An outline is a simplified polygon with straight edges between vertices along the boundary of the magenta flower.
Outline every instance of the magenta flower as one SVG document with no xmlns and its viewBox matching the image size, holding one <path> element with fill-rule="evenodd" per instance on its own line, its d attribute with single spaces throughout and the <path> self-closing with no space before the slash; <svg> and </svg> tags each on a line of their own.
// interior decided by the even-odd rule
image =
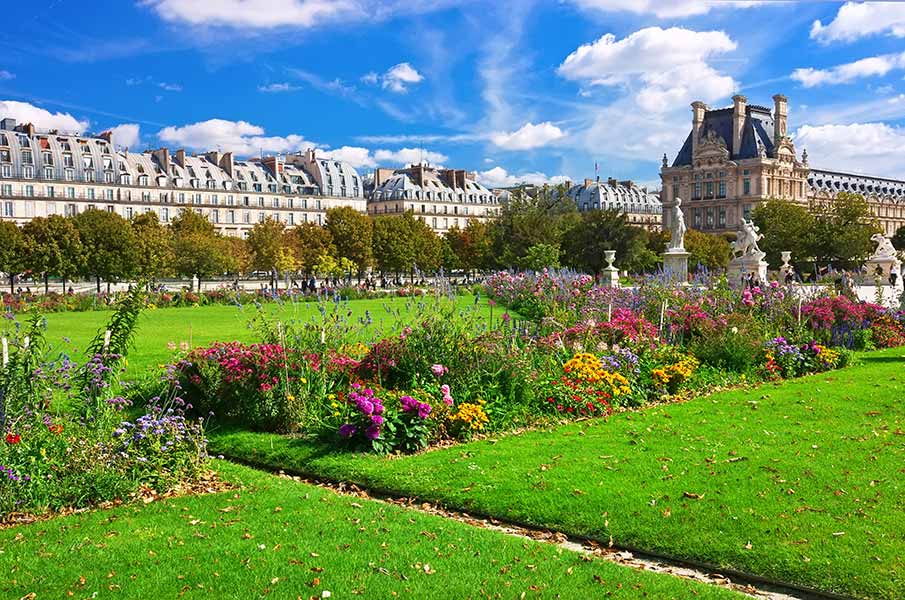
<svg viewBox="0 0 905 600">
<path fill-rule="evenodd" d="M 379 425 L 372 425 L 367 428 L 365 432 L 365 436 L 370 440 L 375 440 L 379 437 L 381 429 Z"/>
<path fill-rule="evenodd" d="M 448 372 L 448 368 L 441 364 L 434 364 L 431 368 L 432 373 L 437 377 L 441 377 Z"/>
<path fill-rule="evenodd" d="M 343 425 L 339 429 L 339 435 L 344 438 L 349 438 L 353 436 L 357 433 L 357 426 L 348 423 Z"/>
</svg>

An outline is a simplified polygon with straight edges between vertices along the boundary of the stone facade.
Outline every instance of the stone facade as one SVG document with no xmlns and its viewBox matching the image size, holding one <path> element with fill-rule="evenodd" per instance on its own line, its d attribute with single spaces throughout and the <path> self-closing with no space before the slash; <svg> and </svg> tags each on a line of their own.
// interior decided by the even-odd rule
<svg viewBox="0 0 905 600">
<path fill-rule="evenodd" d="M 798 156 L 788 133 L 788 104 L 785 96 L 775 94 L 773 112 L 764 106 L 749 105 L 745 96 L 735 95 L 732 108 L 710 110 L 702 101 L 692 103 L 692 130 L 672 164 L 664 156 L 661 172 L 664 230 L 669 230 L 669 213 L 676 197 L 681 198 L 686 221 L 691 228 L 714 233 L 735 232 L 742 218 L 747 218 L 758 203 L 773 198 L 814 206 L 830 201 L 840 192 L 848 191 L 863 195 L 886 235 L 890 236 L 905 223 L 905 181 L 810 168 L 806 149 Z"/>
<path fill-rule="evenodd" d="M 579 211 L 611 209 L 615 208 L 621 210 L 630 224 L 652 230 L 658 230 L 661 225 L 663 207 L 657 195 L 649 192 L 630 181 L 620 181 L 610 178 L 604 184 L 598 180 L 585 179 L 583 183 L 570 186 L 568 192 L 569 197 L 575 202 Z"/>
<path fill-rule="evenodd" d="M 410 210 L 437 233 L 441 235 L 453 227 L 464 228 L 471 219 L 485 220 L 499 215 L 500 201 L 496 195 L 477 181 L 474 173 L 453 169 L 436 169 L 420 163 L 403 169 L 375 169 L 373 185 L 368 204 L 368 213 L 376 217 L 403 213 Z"/>
<path fill-rule="evenodd" d="M 163 223 L 169 222 L 187 207 L 201 212 L 225 235 L 245 236 L 255 223 L 271 217 L 293 226 L 308 222 L 323 223 L 328 208 L 346 205 L 365 213 L 366 205 L 362 179 L 349 164 L 315 156 L 314 150 L 286 156 L 269 156 L 247 160 L 236 160 L 232 153 L 215 151 L 200 155 L 188 155 L 183 149 L 172 152 L 166 148 L 138 153 L 114 149 L 109 132 L 97 136 L 62 134 L 56 131 L 39 132 L 30 124 L 18 125 L 11 119 L 1 119 L 0 124 L 0 218 L 22 224 L 35 217 L 56 214 L 71 216 L 91 208 L 115 212 L 128 219 L 142 213 L 155 212 Z"/>
</svg>

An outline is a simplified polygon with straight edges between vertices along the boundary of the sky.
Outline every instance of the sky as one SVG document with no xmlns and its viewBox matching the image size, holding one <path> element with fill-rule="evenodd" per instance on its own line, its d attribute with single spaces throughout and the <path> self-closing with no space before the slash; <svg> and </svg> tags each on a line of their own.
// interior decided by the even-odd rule
<svg viewBox="0 0 905 600">
<path fill-rule="evenodd" d="M 752 104 L 771 106 L 777 92 L 789 97 L 789 129 L 799 151 L 807 147 L 811 166 L 905 179 L 905 3 L 654 0 L 379 0 L 6 0 L 0 40 L 0 115 L 33 122 L 37 127 L 95 133 L 113 129 L 115 144 L 137 151 L 165 146 L 201 152 L 217 148 L 246 156 L 317 148 L 320 154 L 351 162 L 363 174 L 377 166 L 398 167 L 417 161 L 478 172 L 478 179 L 490 187 L 593 177 L 627 179 L 656 187 L 661 157 L 674 158 L 690 129 L 691 101 L 702 100 L 712 107 L 730 106 L 733 94 L 742 92 Z"/>
</svg>

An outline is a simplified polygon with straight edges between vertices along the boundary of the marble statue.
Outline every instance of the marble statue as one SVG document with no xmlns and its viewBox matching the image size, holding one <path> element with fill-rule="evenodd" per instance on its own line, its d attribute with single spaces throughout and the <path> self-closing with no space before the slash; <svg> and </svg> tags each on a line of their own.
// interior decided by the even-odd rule
<svg viewBox="0 0 905 600">
<path fill-rule="evenodd" d="M 763 258 L 764 254 L 760 249 L 757 242 L 764 236 L 759 233 L 759 228 L 751 221 L 746 220 L 742 218 L 740 231 L 736 232 L 736 241 L 732 243 L 733 258 L 757 257 L 759 259 Z"/>
<path fill-rule="evenodd" d="M 897 252 L 890 240 L 880 233 L 874 233 L 870 239 L 878 245 L 870 258 L 872 260 L 897 259 Z"/>
<path fill-rule="evenodd" d="M 667 250 L 670 251 L 684 251 L 684 238 L 687 228 L 685 224 L 684 217 L 681 207 L 681 199 L 677 197 L 672 208 L 671 221 L 671 230 L 670 228 L 671 238 Z"/>
</svg>

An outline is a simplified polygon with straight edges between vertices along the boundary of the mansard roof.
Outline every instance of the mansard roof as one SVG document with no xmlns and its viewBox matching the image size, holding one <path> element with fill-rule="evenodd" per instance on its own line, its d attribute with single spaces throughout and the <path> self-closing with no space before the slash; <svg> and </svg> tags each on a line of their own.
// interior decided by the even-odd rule
<svg viewBox="0 0 905 600">
<path fill-rule="evenodd" d="M 734 142 L 732 132 L 733 108 L 706 110 L 700 134 L 702 139 L 706 137 L 710 131 L 724 140 L 730 153 L 730 160 L 756 158 L 760 155 L 758 146 L 762 145 L 767 155 L 772 156 L 774 149 L 773 133 L 774 129 L 773 117 L 769 109 L 756 105 L 747 105 L 741 140 L 739 149 L 733 147 Z M 672 165 L 672 167 L 692 165 L 692 133 L 690 132 Z"/>
<path fill-rule="evenodd" d="M 808 178 L 808 184 L 812 189 L 829 193 L 834 195 L 841 192 L 850 192 L 860 194 L 866 198 L 873 197 L 899 202 L 905 202 L 905 181 L 871 176 L 819 169 L 811 169 Z"/>
</svg>

